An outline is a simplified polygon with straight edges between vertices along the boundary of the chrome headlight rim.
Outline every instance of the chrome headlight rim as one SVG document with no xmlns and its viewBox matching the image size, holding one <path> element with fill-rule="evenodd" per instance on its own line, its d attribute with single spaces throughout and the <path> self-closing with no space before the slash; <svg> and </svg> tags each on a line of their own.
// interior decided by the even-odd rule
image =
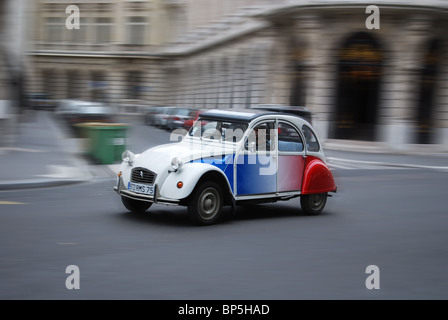
<svg viewBox="0 0 448 320">
<path fill-rule="evenodd" d="M 183 163 L 179 158 L 175 157 L 171 160 L 171 169 L 172 171 L 177 172 L 181 170 L 183 165 Z"/>
<path fill-rule="evenodd" d="M 131 167 L 133 163 L 135 158 L 135 154 L 133 153 L 129 150 L 125 150 L 122 154 L 122 161 L 125 163 L 129 164 Z"/>
</svg>

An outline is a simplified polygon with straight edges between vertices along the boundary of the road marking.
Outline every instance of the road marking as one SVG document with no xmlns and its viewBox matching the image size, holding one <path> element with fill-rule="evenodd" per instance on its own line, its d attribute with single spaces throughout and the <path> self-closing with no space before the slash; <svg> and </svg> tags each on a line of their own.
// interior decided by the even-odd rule
<svg viewBox="0 0 448 320">
<path fill-rule="evenodd" d="M 37 153 L 40 152 L 44 152 L 44 150 L 32 149 L 28 148 L 10 147 L 2 147 L 4 148 L 0 148 L 1 151 L 10 151 L 27 152 Z"/>
<path fill-rule="evenodd" d="M 0 201 L 0 205 L 16 205 L 27 204 L 25 203 L 19 202 L 7 201 Z"/>
</svg>

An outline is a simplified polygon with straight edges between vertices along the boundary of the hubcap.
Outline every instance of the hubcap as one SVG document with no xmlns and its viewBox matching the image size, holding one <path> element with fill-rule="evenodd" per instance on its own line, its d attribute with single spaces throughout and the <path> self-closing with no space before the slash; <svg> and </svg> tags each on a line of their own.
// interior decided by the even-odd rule
<svg viewBox="0 0 448 320">
<path fill-rule="evenodd" d="M 311 195 L 310 200 L 310 204 L 313 210 L 318 210 L 322 206 L 324 199 L 324 195 L 320 194 L 313 194 L 315 195 Z"/>
<path fill-rule="evenodd" d="M 219 196 L 218 192 L 214 189 L 213 188 L 209 188 L 205 190 L 204 190 L 200 197 L 199 203 L 200 213 L 201 217 L 205 219 L 211 219 L 217 214 L 219 207 Z"/>
</svg>

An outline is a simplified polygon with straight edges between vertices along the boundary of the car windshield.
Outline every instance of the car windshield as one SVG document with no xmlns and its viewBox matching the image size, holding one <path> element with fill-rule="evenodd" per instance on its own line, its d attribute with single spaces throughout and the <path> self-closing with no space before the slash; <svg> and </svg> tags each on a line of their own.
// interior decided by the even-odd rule
<svg viewBox="0 0 448 320">
<path fill-rule="evenodd" d="M 194 124 L 189 131 L 188 136 L 193 137 L 210 140 L 216 140 L 230 142 L 239 142 L 242 138 L 248 126 L 248 123 L 214 120 L 210 120 L 199 118 Z"/>
</svg>

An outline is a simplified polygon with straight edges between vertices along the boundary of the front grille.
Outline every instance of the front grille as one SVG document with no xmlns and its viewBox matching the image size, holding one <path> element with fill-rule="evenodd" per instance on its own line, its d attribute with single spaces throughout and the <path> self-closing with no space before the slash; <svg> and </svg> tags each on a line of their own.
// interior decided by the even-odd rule
<svg viewBox="0 0 448 320">
<path fill-rule="evenodd" d="M 153 172 L 149 170 L 142 168 L 134 168 L 131 173 L 131 182 L 138 183 L 149 184 L 153 184 L 155 180 L 156 176 L 157 175 Z"/>
</svg>

